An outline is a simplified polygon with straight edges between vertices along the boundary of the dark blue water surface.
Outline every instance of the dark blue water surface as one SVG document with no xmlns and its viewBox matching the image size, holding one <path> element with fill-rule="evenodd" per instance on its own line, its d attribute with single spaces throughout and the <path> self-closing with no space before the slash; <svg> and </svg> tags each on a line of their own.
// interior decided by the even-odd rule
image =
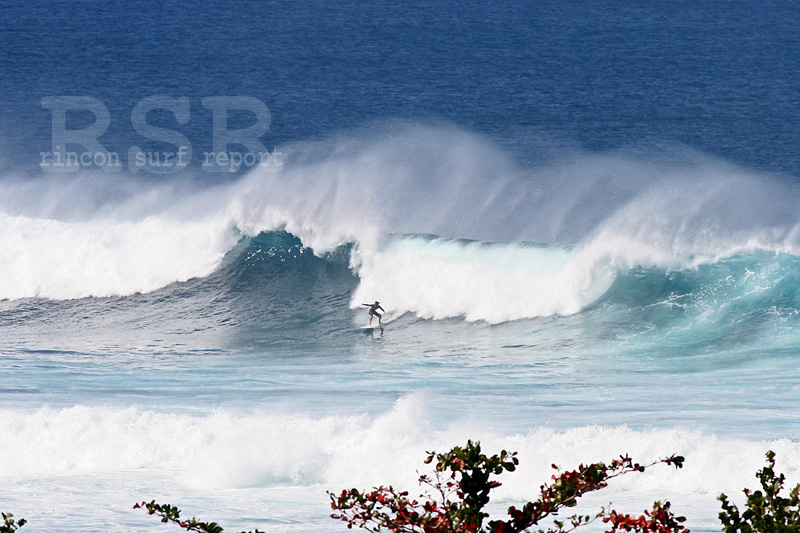
<svg viewBox="0 0 800 533">
<path fill-rule="evenodd" d="M 40 106 L 42 96 L 87 95 L 101 100 L 110 110 L 113 124 L 101 139 L 107 149 L 125 155 L 131 145 L 149 146 L 130 126 L 130 112 L 139 99 L 156 94 L 191 97 L 191 121 L 179 126 L 170 115 L 149 119 L 186 134 L 198 154 L 211 149 L 211 112 L 200 105 L 201 97 L 219 95 L 253 96 L 271 109 L 272 126 L 261 139 L 268 148 L 392 118 L 446 121 L 489 135 L 525 159 L 541 152 L 540 148 L 567 145 L 602 151 L 681 144 L 757 169 L 800 176 L 800 8 L 790 2 L 680 2 L 623 5 L 604 1 L 566 5 L 560 2 L 504 2 L 499 4 L 419 1 L 331 2 L 144 2 L 5 2 L 0 8 L 0 130 L 3 175 L 38 170 L 39 152 L 50 149 L 50 111 Z M 84 127 L 90 118 L 77 115 L 70 127 Z M 232 117 L 244 126 L 251 117 Z"/>
</svg>

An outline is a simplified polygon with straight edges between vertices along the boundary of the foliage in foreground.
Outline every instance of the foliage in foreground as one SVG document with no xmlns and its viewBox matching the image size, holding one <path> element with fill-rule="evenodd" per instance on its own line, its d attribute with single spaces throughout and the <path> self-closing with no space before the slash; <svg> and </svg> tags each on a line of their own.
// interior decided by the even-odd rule
<svg viewBox="0 0 800 533">
<path fill-rule="evenodd" d="M 434 477 L 422 475 L 419 482 L 429 488 L 424 501 L 409 500 L 407 492 L 397 492 L 391 487 L 379 487 L 370 492 L 361 493 L 355 489 L 346 490 L 337 496 L 329 493 L 332 507 L 336 512 L 331 517 L 346 521 L 349 528 L 356 526 L 375 532 L 410 533 L 517 533 L 537 525 L 542 519 L 556 516 L 561 509 L 575 506 L 578 498 L 586 493 L 606 487 L 609 480 L 632 472 L 640 472 L 660 462 L 682 468 L 683 457 L 673 456 L 642 466 L 623 455 L 609 464 L 597 463 L 552 476 L 553 484 L 541 485 L 539 498 L 518 509 L 512 506 L 508 509 L 509 519 L 484 522 L 489 516 L 483 509 L 490 499 L 489 492 L 501 484 L 490 477 L 514 470 L 518 464 L 516 453 L 502 452 L 489 458 L 481 453 L 479 443 L 468 442 L 466 448 L 456 447 L 444 454 L 429 453 L 426 464 L 432 463 L 436 458 Z M 781 495 L 785 481 L 785 475 L 775 473 L 774 451 L 766 453 L 767 465 L 756 473 L 763 490 L 743 489 L 748 501 L 743 513 L 722 493 L 719 497 L 723 511 L 719 515 L 725 533 L 800 533 L 800 484 L 794 487 L 786 498 Z M 609 525 L 608 533 L 635 532 L 670 533 L 676 532 L 689 533 L 682 525 L 683 518 L 674 516 L 670 510 L 670 503 L 655 502 L 653 509 L 637 517 L 603 509 L 593 516 L 583 515 L 571 516 L 568 523 L 554 520 L 555 528 L 548 529 L 546 533 L 567 533 L 598 518 Z M 152 501 L 133 505 L 160 517 L 162 522 L 175 524 L 186 530 L 201 533 L 221 533 L 224 529 L 215 522 L 199 522 L 194 518 L 181 520 L 179 508 L 167 504 L 161 505 Z M 0 533 L 12 533 L 27 523 L 25 519 L 15 520 L 11 513 L 1 513 Z"/>
<path fill-rule="evenodd" d="M 775 463 L 774 459 L 775 453 L 769 450 L 766 454 L 768 464 L 756 474 L 763 490 L 752 491 L 748 489 L 743 489 L 747 499 L 746 511 L 740 513 L 735 504 L 730 503 L 727 497 L 723 492 L 719 497 L 723 511 L 719 515 L 725 533 L 749 533 L 753 532 L 774 533 L 800 532 L 800 484 L 796 485 L 790 492 L 788 498 L 782 497 L 780 493 L 784 487 L 785 477 L 782 473 L 776 476 L 774 469 Z"/>
<path fill-rule="evenodd" d="M 553 483 L 541 485 L 538 500 L 527 503 L 519 509 L 513 506 L 508 508 L 509 519 L 485 521 L 490 517 L 483 509 L 490 501 L 490 492 L 501 484 L 492 477 L 507 471 L 514 471 L 518 462 L 516 454 L 504 451 L 489 457 L 481 452 L 480 444 L 469 441 L 465 447 L 456 447 L 444 454 L 429 453 L 426 464 L 435 463 L 434 476 L 422 475 L 419 479 L 420 484 L 428 488 L 420 500 L 409 498 L 407 490 L 400 492 L 391 487 L 378 487 L 371 491 L 345 490 L 338 495 L 330 494 L 333 518 L 345 521 L 350 529 L 355 526 L 374 532 L 389 531 L 395 533 L 517 533 L 538 525 L 544 519 L 557 516 L 562 509 L 574 507 L 584 494 L 604 488 L 611 479 L 634 472 L 640 472 L 661 462 L 681 469 L 684 458 L 676 455 L 645 465 L 636 464 L 627 456 L 622 456 L 609 464 L 599 463 L 579 466 L 577 470 L 562 472 L 552 476 Z M 546 530 L 552 533 L 564 533 L 598 519 L 610 525 L 609 532 L 628 532 L 689 533 L 681 523 L 686 519 L 672 515 L 669 503 L 654 502 L 653 509 L 638 517 L 603 509 L 595 515 L 572 515 L 567 523 L 554 519 L 555 528 Z"/>
<path fill-rule="evenodd" d="M 0 515 L 2 518 L 2 523 L 0 523 L 0 533 L 14 533 L 17 529 L 21 527 L 26 523 L 25 519 L 13 520 L 13 514 L 9 513 L 0 513 Z"/>
<path fill-rule="evenodd" d="M 215 522 L 210 523 L 197 521 L 195 518 L 181 520 L 180 514 L 180 510 L 176 507 L 169 504 L 157 504 L 154 500 L 148 503 L 144 502 L 135 504 L 134 509 L 143 508 L 147 510 L 149 515 L 158 515 L 163 523 L 173 523 L 188 531 L 192 531 L 200 533 L 222 533 L 224 529 Z M 253 533 L 264 533 L 256 529 Z"/>
</svg>

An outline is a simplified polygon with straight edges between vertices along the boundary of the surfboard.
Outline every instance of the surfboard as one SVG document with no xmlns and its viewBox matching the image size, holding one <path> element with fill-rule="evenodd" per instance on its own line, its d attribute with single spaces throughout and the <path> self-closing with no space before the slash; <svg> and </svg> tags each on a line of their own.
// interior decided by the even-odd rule
<svg viewBox="0 0 800 533">
<path fill-rule="evenodd" d="M 384 327 L 384 324 L 371 324 L 373 325 L 369 325 L 361 327 L 361 329 L 365 330 L 369 330 L 374 329 L 381 327 Z"/>
</svg>

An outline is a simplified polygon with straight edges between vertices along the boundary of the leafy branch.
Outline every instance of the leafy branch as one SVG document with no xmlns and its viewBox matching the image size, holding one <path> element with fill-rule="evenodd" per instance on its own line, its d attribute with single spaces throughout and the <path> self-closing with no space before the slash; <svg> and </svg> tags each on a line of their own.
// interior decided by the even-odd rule
<svg viewBox="0 0 800 533">
<path fill-rule="evenodd" d="M 134 509 L 145 508 L 149 515 L 158 515 L 163 523 L 173 523 L 188 531 L 192 531 L 200 533 L 219 533 L 223 532 L 223 528 L 215 522 L 201 522 L 193 517 L 190 519 L 181 519 L 180 510 L 176 507 L 169 504 L 157 504 L 154 500 L 148 503 L 144 502 L 135 504 Z M 253 533 L 264 533 L 256 529 Z"/>
<path fill-rule="evenodd" d="M 0 533 L 13 533 L 19 528 L 25 525 L 28 522 L 24 519 L 15 520 L 12 513 L 0 513 L 0 517 L 2 517 L 2 523 L 0 523 Z"/>
<path fill-rule="evenodd" d="M 645 465 L 636 464 L 627 456 L 622 456 L 609 464 L 599 463 L 579 466 L 577 470 L 552 475 L 553 483 L 541 485 L 538 500 L 526 503 L 521 509 L 508 507 L 508 520 L 493 520 L 483 525 L 489 514 L 483 510 L 490 500 L 490 491 L 502 485 L 492 477 L 515 470 L 519 462 L 515 453 L 504 451 L 489 457 L 481 452 L 480 443 L 469 441 L 465 447 L 456 447 L 443 454 L 430 453 L 424 463 L 434 463 L 434 476 L 422 475 L 418 480 L 428 491 L 418 499 L 411 499 L 407 491 L 400 492 L 391 487 L 377 487 L 371 491 L 345 490 L 338 495 L 329 493 L 333 511 L 332 518 L 345 521 L 350 529 L 355 526 L 376 533 L 386 530 L 395 533 L 519 533 L 537 525 L 546 518 L 556 516 L 562 509 L 574 507 L 582 495 L 606 487 L 609 480 L 633 472 L 642 472 L 649 467 L 662 463 L 682 468 L 684 458 L 676 455 Z M 603 510 L 594 516 L 575 515 L 569 518 L 570 527 L 565 530 L 565 523 L 555 520 L 556 528 L 547 531 L 565 533 L 599 518 L 612 525 L 612 531 L 689 532 L 681 525 L 685 518 L 673 516 L 668 502 L 663 505 L 657 501 L 652 510 L 638 517 Z"/>
<path fill-rule="evenodd" d="M 757 472 L 756 476 L 759 480 L 762 490 L 752 491 L 746 488 L 743 492 L 747 497 L 746 510 L 740 513 L 736 505 L 730 502 L 724 493 L 718 497 L 723 510 L 719 515 L 725 533 L 749 533 L 753 532 L 776 533 L 795 533 L 800 531 L 800 484 L 796 485 L 790 492 L 788 498 L 780 496 L 786 478 L 783 474 L 775 475 L 775 455 L 774 451 L 768 451 L 766 455 L 767 465 Z"/>
</svg>

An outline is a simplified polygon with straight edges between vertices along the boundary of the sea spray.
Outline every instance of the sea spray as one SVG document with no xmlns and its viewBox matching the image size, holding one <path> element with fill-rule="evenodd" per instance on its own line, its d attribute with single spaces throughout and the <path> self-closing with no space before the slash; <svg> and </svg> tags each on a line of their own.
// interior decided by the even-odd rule
<svg viewBox="0 0 800 533">
<path fill-rule="evenodd" d="M 0 298 L 46 297 L 58 299 L 131 294 L 156 290 L 173 282 L 206 276 L 223 265 L 222 259 L 241 239 L 281 230 L 290 233 L 321 257 L 342 245 L 353 245 L 352 267 L 364 282 L 354 301 L 376 291 L 402 303 L 398 307 L 426 317 L 456 317 L 493 322 L 579 312 L 597 300 L 615 275 L 641 266 L 681 271 L 753 250 L 795 254 L 798 240 L 798 192 L 790 185 L 687 150 L 634 156 L 626 153 L 592 154 L 576 152 L 523 164 L 480 135 L 451 126 L 401 122 L 338 134 L 324 141 L 294 143 L 283 146 L 287 164 L 277 173 L 257 168 L 235 181 L 202 186 L 188 178 L 160 183 L 83 175 L 38 181 L 5 180 L 2 184 L 0 241 L 7 252 L 0 261 Z M 414 262 L 397 254 L 391 236 L 430 234 L 450 240 L 418 247 Z M 526 250 L 498 270 L 486 253 L 481 260 L 467 255 L 497 242 L 492 252 Z M 433 249 L 464 239 L 479 242 L 449 256 L 445 267 Z M 539 277 L 555 257 L 567 258 L 560 269 Z M 410 301 L 405 289 L 414 285 L 419 291 L 418 301 Z M 512 287 L 519 288 L 520 300 L 507 305 Z M 419 281 L 425 277 L 442 281 L 438 288 Z M 82 191 L 81 202 L 70 202 L 75 190 Z M 541 244 L 537 258 L 528 243 Z"/>
</svg>

